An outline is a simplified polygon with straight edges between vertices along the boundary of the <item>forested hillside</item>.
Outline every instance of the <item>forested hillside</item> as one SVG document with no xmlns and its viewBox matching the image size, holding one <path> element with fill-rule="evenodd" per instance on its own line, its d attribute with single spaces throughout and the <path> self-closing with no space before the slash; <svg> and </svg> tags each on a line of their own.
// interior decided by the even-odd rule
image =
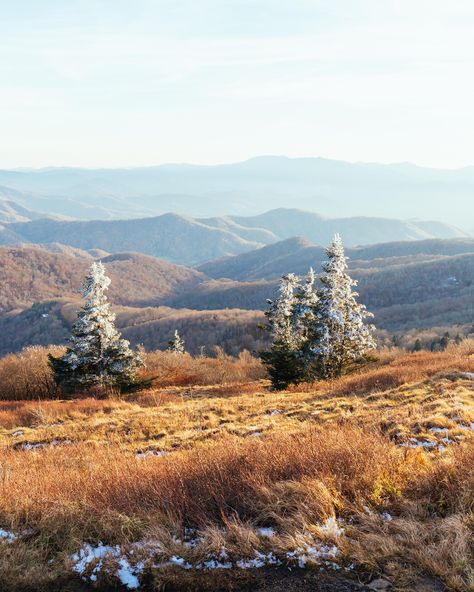
<svg viewBox="0 0 474 592">
<path fill-rule="evenodd" d="M 42 300 L 65 297 L 73 298 L 77 297 L 85 270 L 91 262 L 87 259 L 63 253 L 50 253 L 42 249 L 30 247 L 0 247 L 0 267 L 2 278 L 0 285 L 0 311 L 6 311 L 27 306 Z M 101 258 L 112 277 L 111 298 L 118 304 L 142 306 L 159 302 L 166 297 L 174 297 L 182 291 L 191 290 L 206 278 L 203 274 L 195 270 L 171 264 L 159 259 L 139 254 L 122 253 Z"/>
<path fill-rule="evenodd" d="M 303 235 L 320 246 L 327 244 L 335 233 L 341 233 L 346 246 L 369 245 L 383 241 L 409 241 L 433 238 L 447 238 L 467 237 L 467 233 L 448 224 L 368 217 L 326 219 L 312 212 L 290 209 L 276 209 L 256 217 L 233 217 L 229 216 L 200 219 L 169 213 L 157 217 L 123 220 L 101 220 L 79 221 L 44 219 L 12 223 L 0 229 L 0 244 L 14 244 L 28 243 L 46 245 L 57 243 L 84 250 L 99 249 L 108 252 L 134 251 L 166 259 L 172 262 L 187 265 L 197 265 L 225 256 L 242 254 L 296 235 Z"/>
<path fill-rule="evenodd" d="M 199 265 L 198 269 L 213 278 L 225 278 L 242 281 L 278 278 L 289 270 L 302 276 L 310 266 L 317 266 L 325 257 L 325 249 L 303 237 L 293 237 L 247 253 L 231 257 L 226 257 Z M 349 258 L 349 267 L 353 269 L 368 268 L 384 268 L 388 265 L 402 265 L 424 261 L 431 261 L 455 255 L 474 253 L 474 239 L 433 239 L 414 241 L 385 242 L 373 245 L 346 248 L 346 253 Z"/>
<path fill-rule="evenodd" d="M 303 276 L 311 265 L 318 272 L 324 250 L 296 237 L 247 254 L 204 266 L 199 269 L 218 274 L 219 270 L 238 277 L 251 277 L 252 281 L 207 278 L 204 273 L 144 255 L 126 253 L 104 256 L 102 260 L 112 279 L 110 298 L 118 314 L 118 322 L 126 337 L 136 344 L 143 344 L 150 349 L 165 347 L 176 327 L 182 332 L 193 354 L 203 345 L 209 352 L 217 344 L 233 354 L 241 348 L 258 348 L 267 337 L 257 326 L 262 320 L 267 298 L 275 296 L 279 274 L 291 271 Z M 469 334 L 474 316 L 474 254 L 469 253 L 474 241 L 456 240 L 385 244 L 348 250 L 351 275 L 359 281 L 360 298 L 375 315 L 375 320 L 385 342 L 394 334 L 399 342 L 412 346 L 416 340 L 416 330 L 425 335 L 423 343 L 428 344 L 448 331 L 454 336 L 458 333 Z M 55 254 L 32 246 L 0 248 L 0 269 L 4 280 L 0 285 L 0 304 L 1 352 L 17 350 L 28 344 L 63 343 L 67 336 L 79 295 L 79 288 L 85 270 L 90 264 L 93 254 L 82 251 L 66 252 L 58 245 Z M 273 279 L 252 279 L 269 276 Z"/>
</svg>

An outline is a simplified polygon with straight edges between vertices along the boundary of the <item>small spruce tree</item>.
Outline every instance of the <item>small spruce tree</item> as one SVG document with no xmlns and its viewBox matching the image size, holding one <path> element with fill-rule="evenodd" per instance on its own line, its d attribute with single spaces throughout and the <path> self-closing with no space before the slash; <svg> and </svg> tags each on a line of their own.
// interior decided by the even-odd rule
<svg viewBox="0 0 474 592">
<path fill-rule="evenodd" d="M 168 342 L 168 346 L 167 350 L 175 354 L 184 354 L 185 352 L 185 345 L 184 341 L 180 336 L 177 330 L 175 330 L 173 339 Z"/>
<path fill-rule="evenodd" d="M 70 389 L 85 387 L 115 385 L 123 387 L 132 385 L 137 379 L 137 372 L 144 364 L 140 356 L 131 350 L 128 341 L 122 339 L 115 326 L 115 315 L 111 312 L 106 293 L 111 282 L 101 262 L 94 262 L 88 271 L 81 291 L 86 303 L 78 313 L 77 319 L 73 326 L 70 344 L 65 354 L 58 358 L 49 355 L 49 360 L 57 385 Z"/>
<path fill-rule="evenodd" d="M 312 310 L 313 315 L 308 328 L 308 339 L 304 347 L 308 379 L 339 377 L 353 366 L 362 362 L 369 352 L 375 348 L 376 344 L 372 334 L 373 326 L 365 324 L 365 319 L 373 316 L 365 307 L 357 302 L 357 294 L 352 288 L 357 284 L 347 273 L 347 262 L 340 236 L 336 235 L 327 252 L 327 260 L 323 265 L 322 286 L 318 292 L 318 299 Z"/>
<path fill-rule="evenodd" d="M 301 341 L 301 335 L 298 318 L 296 314 L 296 307 L 298 302 L 297 293 L 299 286 L 299 279 L 293 274 L 289 274 L 282 277 L 279 290 L 279 295 L 274 301 L 268 300 L 269 307 L 265 314 L 267 321 L 266 329 L 270 332 L 272 340 L 270 351 L 261 352 L 260 356 L 268 371 L 274 388 L 281 390 L 292 384 L 296 384 L 304 380 L 303 368 L 303 362 L 300 351 Z"/>
</svg>

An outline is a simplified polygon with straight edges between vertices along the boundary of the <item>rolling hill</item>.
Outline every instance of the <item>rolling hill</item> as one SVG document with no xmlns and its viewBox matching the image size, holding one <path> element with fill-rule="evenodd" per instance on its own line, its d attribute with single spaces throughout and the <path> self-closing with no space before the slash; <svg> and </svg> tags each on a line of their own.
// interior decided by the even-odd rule
<svg viewBox="0 0 474 592">
<path fill-rule="evenodd" d="M 321 213 L 326 216 L 369 216 L 399 218 L 425 218 L 428 211 L 431 217 L 468 228 L 473 226 L 472 215 L 466 217 L 466 212 L 470 212 L 474 185 L 474 166 L 456 170 L 430 169 L 404 163 L 395 164 L 355 163 L 318 158 L 289 158 L 282 156 L 261 156 L 237 163 L 211 166 L 176 164 L 136 168 L 104 169 L 53 168 L 23 171 L 0 171 L 0 184 L 22 193 L 20 204 L 30 209 L 80 218 L 122 218 L 154 216 L 170 211 L 201 217 L 231 215 L 254 215 L 257 210 L 263 211 L 277 207 L 296 207 Z"/>
<path fill-rule="evenodd" d="M 19 244 L 26 243 L 47 245 L 51 243 L 59 243 L 83 250 L 99 249 L 110 253 L 128 251 L 139 252 L 184 265 L 198 265 L 223 256 L 245 253 L 294 235 L 296 230 L 300 230 L 306 237 L 320 245 L 328 244 L 336 231 L 340 232 L 347 247 L 362 244 L 368 245 L 388 240 L 408 241 L 417 239 L 466 237 L 465 233 L 447 224 L 425 222 L 421 223 L 375 218 L 354 218 L 326 219 L 313 213 L 290 209 L 278 209 L 253 218 L 233 217 L 198 219 L 171 213 L 152 218 L 121 220 L 70 221 L 45 219 L 9 224 L 0 229 L 0 244 Z M 422 225 L 432 224 L 436 234 L 430 234 Z"/>
<path fill-rule="evenodd" d="M 279 273 L 292 271 L 302 275 L 312 264 L 317 272 L 324 251 L 305 239 L 293 238 L 235 257 L 205 266 L 198 270 L 175 265 L 165 261 L 138 253 L 119 253 L 101 256 L 112 279 L 110 298 L 125 336 L 136 345 L 143 344 L 150 349 L 165 347 L 175 327 L 182 333 L 192 353 L 198 353 L 201 345 L 210 350 L 217 344 L 233 354 L 243 347 L 259 348 L 267 336 L 257 327 L 262 321 L 266 299 L 276 294 Z M 474 316 L 474 242 L 462 239 L 390 243 L 347 250 L 351 257 L 351 275 L 358 280 L 360 298 L 375 315 L 376 326 L 382 331 L 392 334 L 426 330 L 430 342 L 430 331 L 439 334 L 458 324 L 458 330 L 468 335 Z M 0 353 L 32 344 L 63 343 L 80 301 L 79 291 L 80 283 L 94 253 L 63 250 L 62 245 L 56 245 L 56 253 L 31 246 L 0 247 L 0 270 L 3 280 L 0 286 Z M 213 272 L 218 276 L 223 273 L 236 279 L 208 277 Z"/>
<path fill-rule="evenodd" d="M 440 238 L 456 238 L 465 237 L 469 234 L 447 223 L 413 220 L 399 220 L 391 218 L 373 217 L 326 218 L 313 212 L 296 209 L 279 208 L 257 216 L 245 217 L 232 217 L 234 222 L 242 225 L 267 229 L 282 239 L 301 235 L 320 245 L 328 244 L 336 232 L 342 235 L 345 245 L 353 245 L 367 244 L 405 240 L 421 240 L 435 237 Z"/>
<path fill-rule="evenodd" d="M 290 270 L 299 275 L 304 275 L 311 266 L 316 269 L 325 257 L 325 249 L 302 237 L 294 237 L 238 256 L 226 257 L 200 265 L 198 269 L 211 278 L 217 279 L 222 278 L 243 281 L 266 280 L 279 277 Z M 418 241 L 401 241 L 356 247 L 345 248 L 349 261 L 349 267 L 353 269 L 376 268 L 384 268 L 390 265 L 404 265 L 474 252 L 474 239 L 454 239 L 448 240 L 431 239 Z"/>
<path fill-rule="evenodd" d="M 90 260 L 65 253 L 51 253 L 39 248 L 29 247 L 0 247 L 0 271 L 2 278 L 0 285 L 0 311 L 5 312 L 13 309 L 24 308 L 40 301 L 61 298 L 78 298 L 79 290 L 85 271 L 90 264 Z M 197 271 L 140 254 L 121 253 L 108 256 L 102 259 L 112 280 L 110 295 L 111 301 L 124 305 L 144 306 L 158 302 L 167 297 L 175 297 L 183 290 L 192 290 L 205 279 L 204 275 Z"/>
</svg>

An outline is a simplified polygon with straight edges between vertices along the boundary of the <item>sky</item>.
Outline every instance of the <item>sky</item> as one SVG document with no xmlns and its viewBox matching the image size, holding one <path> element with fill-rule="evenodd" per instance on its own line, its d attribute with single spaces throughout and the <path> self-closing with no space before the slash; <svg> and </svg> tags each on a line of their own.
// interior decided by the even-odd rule
<svg viewBox="0 0 474 592">
<path fill-rule="evenodd" d="M 474 165 L 474 2 L 467 0 L 145 0 L 0 0 L 0 168 L 58 166 L 115 167 L 180 162 L 207 164 L 239 161 L 257 155 L 319 156 L 350 161 L 387 162 L 409 161 L 424 166 L 452 168 Z"/>
</svg>

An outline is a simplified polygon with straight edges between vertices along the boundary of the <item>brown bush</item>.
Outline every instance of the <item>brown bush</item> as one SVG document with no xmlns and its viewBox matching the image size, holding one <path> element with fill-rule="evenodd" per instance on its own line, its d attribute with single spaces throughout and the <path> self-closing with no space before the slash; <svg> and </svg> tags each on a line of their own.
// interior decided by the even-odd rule
<svg viewBox="0 0 474 592">
<path fill-rule="evenodd" d="M 212 385 L 220 385 L 238 382 L 256 380 L 265 377 L 265 371 L 259 360 L 245 350 L 237 357 L 228 356 L 218 347 L 214 358 L 202 356 L 194 357 L 188 354 L 179 355 L 161 351 L 149 352 L 145 354 L 147 368 L 143 375 L 145 381 L 152 380 L 155 386 Z M 40 400 L 65 397 L 56 386 L 48 361 L 48 354 L 59 355 L 64 348 L 33 346 L 27 348 L 16 354 L 10 354 L 0 359 L 0 400 Z M 75 396 L 101 398 L 118 394 L 114 389 L 96 390 L 90 389 L 86 392 L 77 392 Z"/>
<path fill-rule="evenodd" d="M 220 348 L 216 348 L 216 357 L 210 357 L 200 356 L 194 357 L 188 354 L 175 354 L 171 352 L 163 351 L 149 352 L 145 354 L 146 369 L 145 377 L 152 380 L 157 386 L 212 385 L 225 384 L 237 382 L 257 380 L 266 377 L 266 372 L 259 359 L 251 355 L 248 351 L 242 351 L 238 357 L 227 356 Z"/>
<path fill-rule="evenodd" d="M 55 384 L 48 362 L 48 352 L 58 356 L 63 350 L 58 347 L 47 348 L 39 346 L 33 346 L 24 349 L 19 354 L 10 354 L 0 359 L 0 399 L 7 400 L 28 400 L 57 398 L 61 395 Z"/>
</svg>

